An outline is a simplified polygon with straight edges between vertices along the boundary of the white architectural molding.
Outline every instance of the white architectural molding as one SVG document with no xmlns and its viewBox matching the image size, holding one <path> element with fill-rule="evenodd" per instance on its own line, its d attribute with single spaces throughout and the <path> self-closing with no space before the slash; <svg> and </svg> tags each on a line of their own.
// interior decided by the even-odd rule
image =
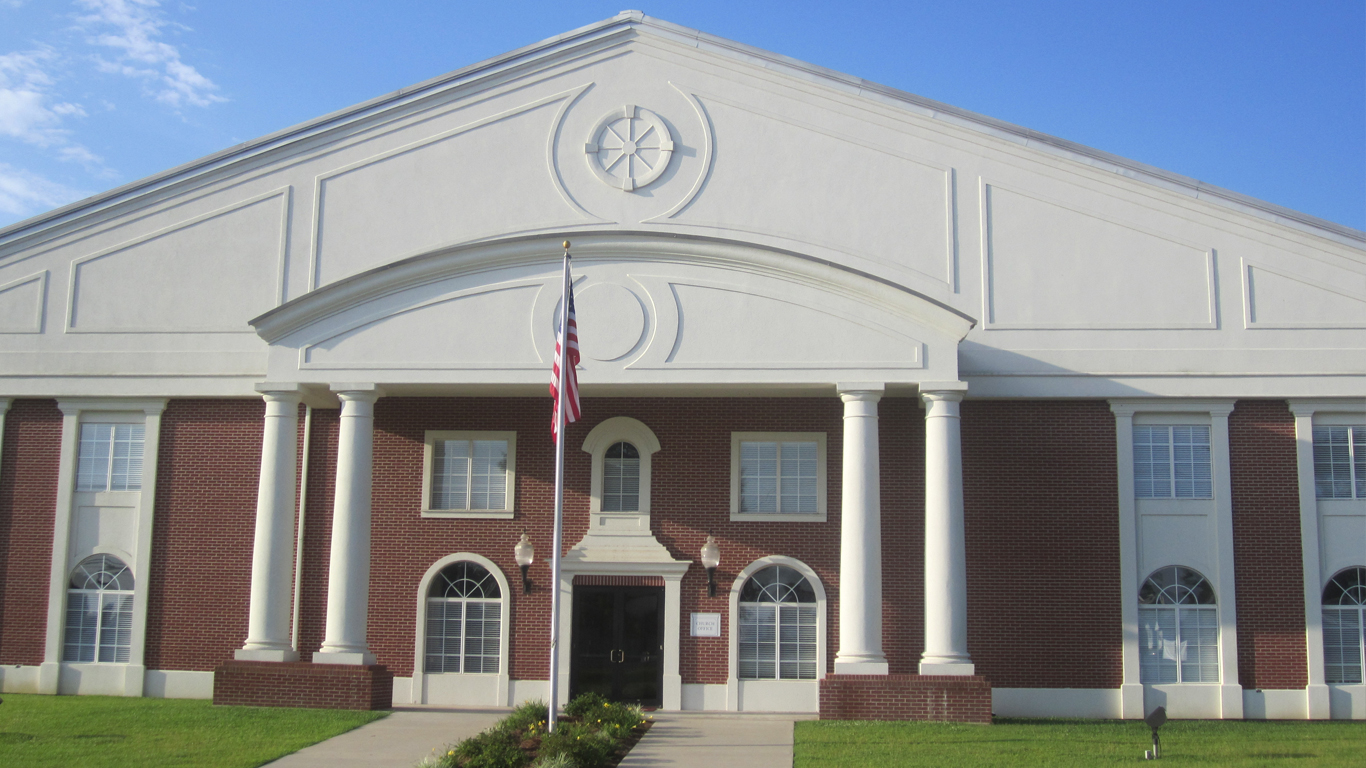
<svg viewBox="0 0 1366 768">
<path fill-rule="evenodd" d="M 1307 719 L 1327 719 L 1333 716 L 1333 696 L 1325 676 L 1322 622 L 1322 593 L 1326 583 L 1321 557 L 1321 521 L 1316 489 L 1313 455 L 1313 430 L 1316 414 L 1321 419 L 1328 414 L 1353 414 L 1366 421 L 1366 401 L 1360 398 L 1331 400 L 1288 400 L 1288 406 L 1295 419 L 1295 426 L 1300 517 L 1301 548 L 1306 629 L 1305 637 L 1308 684 L 1305 691 Z"/>
<path fill-rule="evenodd" d="M 294 530 L 293 512 L 297 481 L 298 407 L 302 398 L 301 387 L 293 387 L 262 391 L 265 408 L 261 466 L 256 514 L 247 638 L 243 647 L 235 651 L 234 658 L 239 660 L 291 662 L 299 660 L 290 635 Z"/>
<path fill-rule="evenodd" d="M 843 442 L 840 559 L 840 598 L 839 647 L 834 664 L 836 674 L 888 674 L 889 667 L 882 646 L 882 557 L 880 488 L 881 484 L 878 409 L 885 387 L 882 383 L 848 383 L 836 385 L 843 403 Z"/>
<path fill-rule="evenodd" d="M 422 478 L 422 498 L 420 502 L 421 516 L 427 518 L 511 519 L 515 516 L 517 432 L 511 431 L 427 430 L 424 435 Z M 504 507 L 500 509 L 435 509 L 431 508 L 435 452 L 435 443 L 439 440 L 502 440 L 507 446 Z"/>
<path fill-rule="evenodd" d="M 976 672 L 967 647 L 966 547 L 965 540 L 960 408 L 965 388 L 960 383 L 952 388 L 930 389 L 935 385 L 925 384 L 919 393 L 925 409 L 925 647 L 919 666 L 921 675 L 972 675 Z"/>
<path fill-rule="evenodd" d="M 808 709 L 800 704 L 815 697 L 818 702 L 819 681 L 825 677 L 828 663 L 827 594 L 820 579 L 813 569 L 795 558 L 774 555 L 759 558 L 740 570 L 732 584 L 728 601 L 728 674 L 725 689 L 725 710 L 730 711 L 801 711 Z M 813 681 L 792 680 L 752 681 L 738 679 L 738 612 L 741 593 L 746 582 L 757 572 L 774 565 L 781 565 L 798 571 L 812 587 L 817 601 L 817 679 Z M 746 701 L 746 687 L 751 695 Z"/>
<path fill-rule="evenodd" d="M 460 552 L 442 557 L 428 568 L 419 582 L 417 593 L 414 658 L 410 703 L 470 706 L 511 706 L 515 703 L 510 699 L 509 653 L 510 643 L 511 607 L 514 594 L 504 573 L 494 562 L 483 556 L 468 552 Z M 440 674 L 425 673 L 426 643 L 427 594 L 432 582 L 441 571 L 448 566 L 461 561 L 474 562 L 487 570 L 496 579 L 501 596 L 499 671 L 495 674 L 446 673 Z M 453 681 L 456 685 L 441 685 Z"/>
<path fill-rule="evenodd" d="M 827 521 L 828 507 L 828 490 L 827 434 L 823 432 L 732 432 L 730 450 L 730 520 L 735 521 L 760 522 L 812 522 L 823 523 Z M 816 513 L 741 513 L 741 443 L 750 441 L 769 442 L 799 441 L 816 443 L 817 480 L 816 485 Z"/>
<path fill-rule="evenodd" d="M 325 638 L 321 649 L 313 655 L 313 663 L 375 665 L 375 655 L 368 650 L 367 637 L 368 599 L 371 549 L 370 544 L 374 404 L 382 392 L 374 384 L 332 384 L 342 403 L 338 442 L 337 474 L 331 540 Z"/>
<path fill-rule="evenodd" d="M 651 504 L 652 455 L 661 450 L 661 444 L 651 429 L 641 421 L 631 417 L 617 416 L 605 420 L 594 427 L 585 438 L 581 449 L 591 455 L 590 514 L 597 515 L 602 513 L 602 499 L 604 459 L 607 449 L 618 442 L 624 441 L 636 447 L 640 456 L 640 481 L 638 514 L 646 517 L 645 526 L 647 530 Z M 629 512 L 605 514 L 635 514 Z"/>
<path fill-rule="evenodd" d="M 1220 717 L 1240 720 L 1243 716 L 1243 692 L 1238 680 L 1237 639 L 1237 594 L 1234 578 L 1231 474 L 1228 421 L 1236 403 L 1228 399 L 1117 399 L 1108 401 L 1116 419 L 1117 467 L 1120 517 L 1121 611 L 1123 626 L 1121 708 L 1125 719 L 1135 719 L 1171 698 L 1167 708 L 1174 717 Z M 1168 423 L 1164 416 L 1173 416 L 1191 423 L 1206 423 L 1210 426 L 1212 499 L 1204 503 L 1213 515 L 1208 544 L 1188 541 L 1181 543 L 1213 553 L 1200 569 L 1208 579 L 1212 574 L 1218 609 L 1220 684 L 1143 685 L 1140 678 L 1137 591 L 1153 565 L 1197 565 L 1147 553 L 1141 560 L 1141 515 L 1134 480 L 1133 427 L 1135 420 Z M 1168 505 L 1172 514 L 1182 514 L 1178 505 Z"/>
<path fill-rule="evenodd" d="M 161 415 L 168 402 L 164 399 L 134 399 L 102 398 L 57 401 L 63 416 L 61 451 L 59 460 L 43 664 L 39 668 L 38 693 L 74 692 L 129 696 L 143 696 L 145 641 Z M 71 552 L 75 513 L 75 487 L 81 423 L 92 420 L 144 424 L 143 467 L 140 491 L 117 494 L 132 501 L 135 514 L 131 539 L 135 551 L 131 553 L 98 540 L 94 547 L 120 557 L 134 575 L 134 590 L 129 661 L 125 664 L 100 663 L 79 665 L 81 674 L 63 675 L 63 669 L 78 669 L 63 660 L 63 651 L 68 582 L 73 566 Z"/>
</svg>

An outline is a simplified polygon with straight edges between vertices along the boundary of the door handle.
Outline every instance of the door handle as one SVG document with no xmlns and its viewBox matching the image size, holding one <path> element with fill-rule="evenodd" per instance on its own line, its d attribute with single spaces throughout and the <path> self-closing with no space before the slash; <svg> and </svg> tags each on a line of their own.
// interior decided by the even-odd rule
<svg viewBox="0 0 1366 768">
<path fill-rule="evenodd" d="M 609 651 L 609 663 L 624 663 L 625 657 L 624 650 L 614 650 Z M 621 658 L 617 658 L 617 654 L 621 654 Z"/>
</svg>

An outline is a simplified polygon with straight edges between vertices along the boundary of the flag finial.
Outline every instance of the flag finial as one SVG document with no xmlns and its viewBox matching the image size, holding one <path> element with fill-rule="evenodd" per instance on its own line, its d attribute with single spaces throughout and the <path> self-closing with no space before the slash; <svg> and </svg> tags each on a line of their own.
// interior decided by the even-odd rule
<svg viewBox="0 0 1366 768">
<path fill-rule="evenodd" d="M 570 249 L 570 241 L 566 240 L 563 243 L 563 247 L 566 252 Z"/>
</svg>

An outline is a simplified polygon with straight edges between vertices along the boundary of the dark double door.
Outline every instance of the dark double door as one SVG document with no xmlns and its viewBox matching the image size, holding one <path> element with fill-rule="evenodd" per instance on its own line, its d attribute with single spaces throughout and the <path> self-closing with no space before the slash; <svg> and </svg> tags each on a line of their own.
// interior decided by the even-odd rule
<svg viewBox="0 0 1366 768">
<path fill-rule="evenodd" d="M 615 701 L 632 702 L 647 706 L 662 706 L 663 649 L 663 616 L 664 591 L 662 587 L 575 586 L 573 594 L 573 627 L 570 674 L 570 697 L 593 691 Z"/>
</svg>

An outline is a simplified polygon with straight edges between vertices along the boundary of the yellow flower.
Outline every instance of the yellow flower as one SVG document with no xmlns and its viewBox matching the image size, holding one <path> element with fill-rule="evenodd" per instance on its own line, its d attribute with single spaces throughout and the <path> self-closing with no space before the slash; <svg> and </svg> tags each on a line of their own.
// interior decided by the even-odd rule
<svg viewBox="0 0 1366 768">
<path fill-rule="evenodd" d="M 454 750 L 451 750 L 448 752 L 448 756 L 453 756 L 454 754 Z"/>
</svg>

